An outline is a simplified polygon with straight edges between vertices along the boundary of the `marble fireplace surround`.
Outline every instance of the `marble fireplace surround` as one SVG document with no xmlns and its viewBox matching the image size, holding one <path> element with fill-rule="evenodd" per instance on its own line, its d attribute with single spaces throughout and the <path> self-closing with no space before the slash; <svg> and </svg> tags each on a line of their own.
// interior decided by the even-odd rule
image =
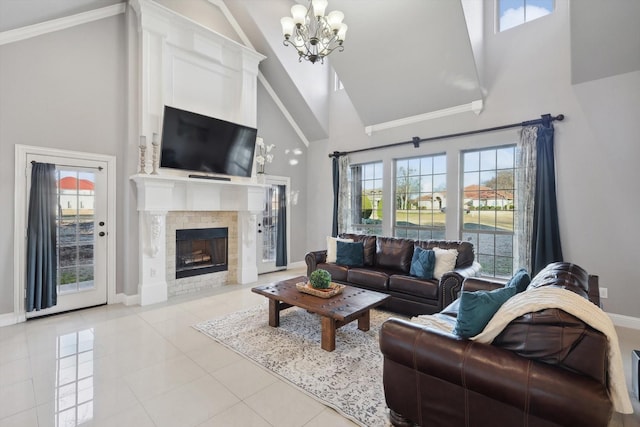
<svg viewBox="0 0 640 427">
<path fill-rule="evenodd" d="M 140 305 L 146 305 L 166 301 L 169 295 L 175 295 L 182 292 L 187 279 L 175 279 L 175 228 L 200 228 L 207 225 L 224 226 L 229 227 L 229 270 L 221 274 L 216 273 L 200 276 L 193 286 L 199 288 L 198 284 L 208 280 L 213 285 L 225 284 L 231 281 L 242 284 L 257 281 L 256 242 L 256 215 L 263 210 L 264 198 L 264 185 L 252 182 L 214 181 L 175 176 L 137 174 L 131 178 L 137 185 L 137 198 L 139 221 L 139 240 L 141 248 L 139 255 L 140 280 L 139 285 Z"/>
</svg>

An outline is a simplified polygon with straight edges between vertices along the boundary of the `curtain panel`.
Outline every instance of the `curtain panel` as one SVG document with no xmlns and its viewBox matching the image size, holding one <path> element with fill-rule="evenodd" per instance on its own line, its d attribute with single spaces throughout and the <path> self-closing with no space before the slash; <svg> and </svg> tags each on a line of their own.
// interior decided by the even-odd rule
<svg viewBox="0 0 640 427">
<path fill-rule="evenodd" d="M 57 273 L 56 218 L 57 202 L 56 191 L 55 164 L 33 162 L 32 167 L 28 214 L 27 247 L 26 312 L 37 311 L 57 305 Z"/>
<path fill-rule="evenodd" d="M 275 265 L 278 267 L 282 266 L 286 267 L 288 262 L 287 255 L 287 204 L 286 185 L 278 185 L 278 208 L 276 244 L 276 261 Z"/>
<path fill-rule="evenodd" d="M 529 126 L 522 128 L 519 141 L 516 152 L 516 228 L 517 232 L 514 235 L 514 245 L 515 249 L 513 271 L 517 271 L 520 268 L 525 268 L 531 272 L 531 248 L 533 228 L 533 221 L 536 175 L 536 143 L 538 126 Z"/>
</svg>

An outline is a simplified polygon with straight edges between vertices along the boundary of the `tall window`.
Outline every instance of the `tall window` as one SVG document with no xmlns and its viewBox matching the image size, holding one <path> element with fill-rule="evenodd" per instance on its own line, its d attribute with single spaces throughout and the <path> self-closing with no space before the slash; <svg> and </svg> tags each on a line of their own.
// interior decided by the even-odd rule
<svg viewBox="0 0 640 427">
<path fill-rule="evenodd" d="M 498 30 L 503 31 L 552 13 L 554 9 L 554 0 L 498 0 Z"/>
<path fill-rule="evenodd" d="M 349 170 L 350 194 L 349 231 L 358 233 L 382 235 L 382 222 L 383 202 L 382 198 L 383 178 L 383 163 L 380 162 L 351 166 Z"/>
<path fill-rule="evenodd" d="M 437 155 L 398 160 L 395 163 L 396 167 L 395 186 L 395 215 L 394 236 L 399 237 L 418 239 L 445 239 L 446 180 L 446 155 Z"/>
<path fill-rule="evenodd" d="M 461 205 L 463 210 L 462 237 L 473 243 L 478 262 L 482 265 L 482 273 L 487 276 L 510 277 L 513 271 L 514 246 L 515 172 L 515 145 L 463 152 L 463 176 L 464 187 L 461 193 Z"/>
</svg>

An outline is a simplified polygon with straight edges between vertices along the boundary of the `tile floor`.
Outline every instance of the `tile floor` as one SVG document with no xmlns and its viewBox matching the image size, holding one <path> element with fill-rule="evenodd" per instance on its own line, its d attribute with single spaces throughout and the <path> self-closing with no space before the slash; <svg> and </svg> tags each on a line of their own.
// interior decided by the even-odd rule
<svg viewBox="0 0 640 427">
<path fill-rule="evenodd" d="M 249 291 L 253 285 L 233 285 L 209 292 L 172 298 L 169 302 L 148 307 L 105 306 L 34 320 L 0 329 L 0 427 L 97 426 L 137 427 L 290 426 L 355 426 L 350 421 L 190 327 L 195 323 L 267 302 L 264 298 Z M 628 381 L 630 374 L 630 351 L 640 345 L 640 331 L 619 328 Z M 636 416 L 615 417 L 610 426 L 638 426 L 640 407 L 635 399 Z M 300 274 L 302 269 L 260 276 L 259 284 Z"/>
</svg>

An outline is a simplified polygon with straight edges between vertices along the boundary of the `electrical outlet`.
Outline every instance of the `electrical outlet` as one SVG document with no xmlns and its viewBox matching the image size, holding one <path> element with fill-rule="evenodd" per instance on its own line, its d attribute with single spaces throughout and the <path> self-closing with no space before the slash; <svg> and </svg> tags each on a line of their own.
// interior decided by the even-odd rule
<svg viewBox="0 0 640 427">
<path fill-rule="evenodd" d="M 599 294 L 600 298 L 604 299 L 608 298 L 608 288 L 601 287 L 600 289 L 599 287 Z"/>
</svg>

